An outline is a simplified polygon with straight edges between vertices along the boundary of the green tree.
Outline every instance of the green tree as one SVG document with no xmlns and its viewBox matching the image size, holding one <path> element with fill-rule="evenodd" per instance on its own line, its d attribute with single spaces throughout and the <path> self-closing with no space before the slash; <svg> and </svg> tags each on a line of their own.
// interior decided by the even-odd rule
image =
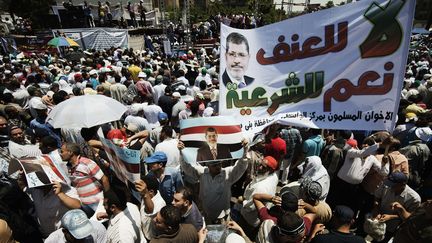
<svg viewBox="0 0 432 243">
<path fill-rule="evenodd" d="M 0 9 L 7 11 L 12 14 L 25 18 L 30 18 L 35 26 L 38 26 L 39 21 L 43 21 L 42 16 L 46 15 L 50 11 L 50 7 L 53 3 L 53 0 L 0 0 Z"/>
<path fill-rule="evenodd" d="M 333 1 L 328 1 L 326 4 L 326 8 L 331 8 L 335 6 Z"/>
</svg>

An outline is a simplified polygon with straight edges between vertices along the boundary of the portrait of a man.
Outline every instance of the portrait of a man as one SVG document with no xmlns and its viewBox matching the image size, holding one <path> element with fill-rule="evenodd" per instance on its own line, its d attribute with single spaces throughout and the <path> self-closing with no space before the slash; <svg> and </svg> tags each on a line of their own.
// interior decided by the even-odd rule
<svg viewBox="0 0 432 243">
<path fill-rule="evenodd" d="M 197 152 L 197 161 L 210 161 L 215 160 L 228 159 L 232 158 L 228 145 L 222 144 L 218 144 L 217 142 L 218 138 L 218 134 L 216 129 L 213 127 L 208 127 L 205 132 L 206 144 L 200 147 Z"/>
<path fill-rule="evenodd" d="M 229 83 L 236 83 L 238 88 L 243 88 L 250 84 L 254 81 L 254 78 L 244 75 L 248 67 L 250 56 L 249 49 L 249 45 L 247 39 L 242 34 L 235 32 L 228 34 L 226 41 L 226 53 L 225 51 L 226 69 L 222 75 L 222 79 L 225 86 Z"/>
</svg>

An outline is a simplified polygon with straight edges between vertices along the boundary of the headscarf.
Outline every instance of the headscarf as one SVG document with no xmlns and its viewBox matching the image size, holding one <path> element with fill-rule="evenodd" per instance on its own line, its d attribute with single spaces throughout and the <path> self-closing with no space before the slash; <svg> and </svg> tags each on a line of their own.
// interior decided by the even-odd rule
<svg viewBox="0 0 432 243">
<path fill-rule="evenodd" d="M 307 163 L 306 167 L 302 173 L 302 177 L 309 177 L 314 181 L 316 181 L 328 174 L 326 169 L 322 164 L 320 157 L 316 156 L 309 156 L 311 157 L 307 157 L 305 162 L 298 166 L 302 168 L 299 169 L 302 170 L 304 163 Z"/>
<path fill-rule="evenodd" d="M 113 129 L 108 132 L 107 137 L 110 140 L 116 145 L 122 147 L 124 147 L 126 143 L 127 139 L 126 134 L 125 134 L 119 129 Z"/>
</svg>

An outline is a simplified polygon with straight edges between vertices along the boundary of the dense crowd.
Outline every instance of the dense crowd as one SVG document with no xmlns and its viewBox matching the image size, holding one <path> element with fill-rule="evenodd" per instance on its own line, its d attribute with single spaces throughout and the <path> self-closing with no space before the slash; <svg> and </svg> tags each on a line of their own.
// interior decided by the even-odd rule
<svg viewBox="0 0 432 243">
<path fill-rule="evenodd" d="M 0 242 L 178 242 L 217 242 L 222 237 L 225 242 L 386 242 L 432 242 L 432 186 L 430 151 L 432 132 L 430 126 L 432 101 L 431 36 L 414 36 L 412 40 L 401 97 L 395 131 L 358 131 L 309 129 L 273 124 L 251 138 L 243 140 L 244 157 L 228 163 L 216 160 L 208 163 L 186 163 L 181 152 L 185 146 L 180 140 L 179 120 L 218 116 L 219 84 L 219 50 L 215 47 L 210 54 L 202 50 L 174 57 L 165 57 L 157 44 L 143 51 L 128 49 L 86 50 L 80 58 L 68 59 L 47 52 L 22 56 L 4 55 L 0 57 Z M 121 120 L 95 127 L 55 129 L 46 119 L 54 107 L 73 97 L 83 95 L 103 95 L 119 101 L 129 108 Z M 57 167 L 66 180 L 43 186 L 29 188 L 23 172 L 9 173 L 10 160 L 46 155 L 63 160 Z M 118 146 L 141 151 L 141 179 L 127 184 L 113 173 L 110 159 L 100 141 L 103 136 Z M 216 131 L 208 130 L 205 137 L 217 137 Z"/>
</svg>

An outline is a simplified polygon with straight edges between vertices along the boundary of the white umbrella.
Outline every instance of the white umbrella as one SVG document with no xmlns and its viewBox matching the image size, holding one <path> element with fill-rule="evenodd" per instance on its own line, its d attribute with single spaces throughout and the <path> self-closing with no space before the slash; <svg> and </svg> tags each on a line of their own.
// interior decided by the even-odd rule
<svg viewBox="0 0 432 243">
<path fill-rule="evenodd" d="M 80 128 L 85 127 L 87 128 L 107 123 L 113 121 L 119 120 L 127 109 L 128 108 L 116 100 L 102 95 L 86 95 L 82 96 L 73 97 L 55 106 L 48 115 L 47 120 L 54 128 L 70 127 L 75 128 Z"/>
</svg>

